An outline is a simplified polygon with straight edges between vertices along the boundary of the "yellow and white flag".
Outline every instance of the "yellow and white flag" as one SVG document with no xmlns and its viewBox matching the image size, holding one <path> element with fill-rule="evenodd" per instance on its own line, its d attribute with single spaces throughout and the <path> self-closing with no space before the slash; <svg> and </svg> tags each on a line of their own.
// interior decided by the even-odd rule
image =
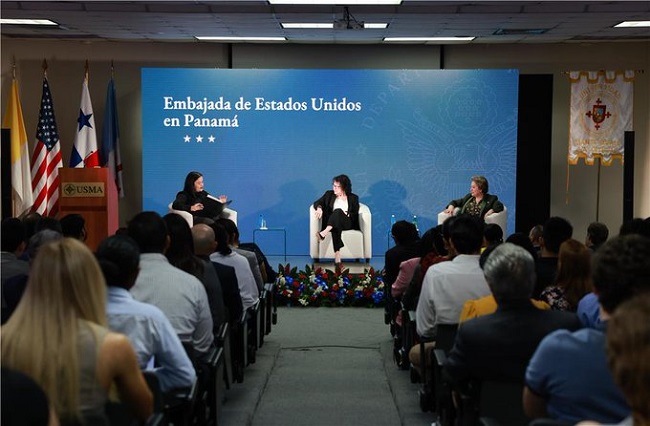
<svg viewBox="0 0 650 426">
<path fill-rule="evenodd" d="M 602 165 L 610 165 L 613 159 L 619 158 L 623 163 L 624 155 L 624 131 L 633 131 L 633 89 L 634 71 L 573 71 L 569 73 L 571 85 L 571 96 L 568 159 L 569 164 L 575 165 L 581 157 L 587 165 L 594 165 L 594 158 L 601 158 Z"/>
<path fill-rule="evenodd" d="M 17 217 L 28 211 L 32 207 L 33 203 L 32 185 L 30 167 L 30 163 L 27 138 L 20 99 L 17 79 L 14 77 L 13 79 L 7 107 L 2 127 L 11 129 L 10 137 L 11 151 L 11 176 L 12 186 L 13 216 Z"/>
</svg>

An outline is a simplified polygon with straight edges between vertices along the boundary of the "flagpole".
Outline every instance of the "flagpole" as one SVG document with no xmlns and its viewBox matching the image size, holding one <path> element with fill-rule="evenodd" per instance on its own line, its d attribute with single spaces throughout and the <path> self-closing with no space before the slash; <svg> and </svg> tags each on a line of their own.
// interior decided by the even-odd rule
<svg viewBox="0 0 650 426">
<path fill-rule="evenodd" d="M 600 221 L 599 220 L 599 215 L 600 193 L 601 171 L 601 159 L 602 158 L 598 157 L 596 158 L 597 162 L 597 182 L 596 193 L 597 191 L 596 198 L 596 222 Z"/>
</svg>

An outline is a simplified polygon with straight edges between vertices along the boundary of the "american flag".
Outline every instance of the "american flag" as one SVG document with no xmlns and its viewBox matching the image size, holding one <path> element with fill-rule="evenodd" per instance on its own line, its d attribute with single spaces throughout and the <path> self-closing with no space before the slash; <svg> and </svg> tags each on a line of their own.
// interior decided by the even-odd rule
<svg viewBox="0 0 650 426">
<path fill-rule="evenodd" d="M 54 112 L 52 99 L 46 75 L 44 76 L 42 96 L 36 136 L 36 144 L 31 160 L 32 167 L 31 171 L 34 200 L 32 211 L 37 212 L 44 216 L 54 216 L 58 213 L 59 203 L 59 181 L 58 168 L 62 167 L 62 159 L 60 151 L 60 142 Z"/>
</svg>

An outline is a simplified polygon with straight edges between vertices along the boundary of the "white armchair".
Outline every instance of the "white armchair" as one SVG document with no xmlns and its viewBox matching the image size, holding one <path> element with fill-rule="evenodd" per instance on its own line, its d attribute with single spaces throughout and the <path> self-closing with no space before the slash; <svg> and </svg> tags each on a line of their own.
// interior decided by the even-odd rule
<svg viewBox="0 0 650 426">
<path fill-rule="evenodd" d="M 185 219 L 188 223 L 191 229 L 194 223 L 192 214 L 188 212 L 181 210 L 176 210 L 172 208 L 172 202 L 168 206 L 168 213 L 174 213 L 179 215 Z M 237 211 L 233 210 L 229 208 L 224 208 L 221 217 L 227 218 L 231 220 L 237 225 Z"/>
<path fill-rule="evenodd" d="M 342 238 L 344 246 L 341 250 L 341 259 L 364 259 L 367 264 L 372 257 L 372 220 L 371 213 L 367 205 L 360 203 L 359 212 L 359 220 L 360 230 L 346 230 L 342 232 Z M 309 231 L 310 245 L 310 255 L 316 263 L 323 259 L 329 259 L 334 258 L 333 242 L 330 233 L 323 240 L 319 242 L 315 234 L 321 230 L 321 219 L 315 218 L 315 210 L 311 204 L 309 209 L 310 227 Z"/>
<path fill-rule="evenodd" d="M 506 231 L 507 227 L 507 207 L 504 206 L 504 210 L 500 212 L 491 214 L 491 215 L 485 217 L 485 224 L 493 223 L 498 224 L 501 228 L 504 235 L 504 240 L 508 235 Z M 452 216 L 443 210 L 438 215 L 438 225 L 442 224 L 445 220 Z M 458 214 L 460 208 L 456 208 L 453 215 Z"/>
</svg>

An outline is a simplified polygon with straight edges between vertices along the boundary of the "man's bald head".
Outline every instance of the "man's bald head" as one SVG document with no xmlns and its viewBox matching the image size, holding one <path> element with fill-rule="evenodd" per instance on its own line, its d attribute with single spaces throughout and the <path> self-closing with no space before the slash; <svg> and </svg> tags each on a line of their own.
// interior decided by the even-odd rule
<svg viewBox="0 0 650 426">
<path fill-rule="evenodd" d="M 210 255 L 215 251 L 216 247 L 215 235 L 213 229 L 206 224 L 197 224 L 192 227 L 192 238 L 193 236 L 195 254 L 201 256 Z"/>
</svg>

